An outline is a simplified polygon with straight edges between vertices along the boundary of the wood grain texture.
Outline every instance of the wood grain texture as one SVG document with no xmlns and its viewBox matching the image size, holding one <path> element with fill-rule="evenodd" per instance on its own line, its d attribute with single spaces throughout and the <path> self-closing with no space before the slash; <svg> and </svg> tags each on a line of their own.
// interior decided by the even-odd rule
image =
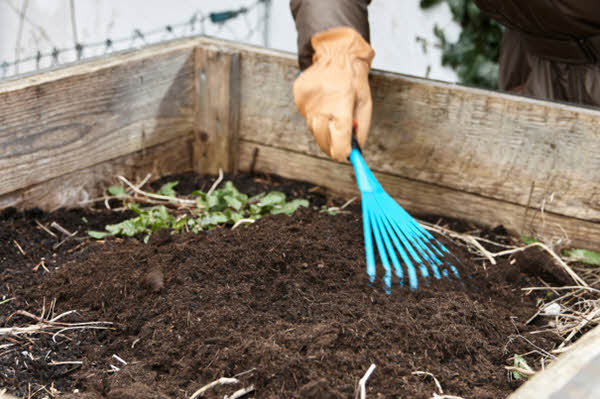
<svg viewBox="0 0 600 399">
<path fill-rule="evenodd" d="M 195 77 L 196 87 L 196 111 L 194 157 L 195 170 L 204 173 L 217 173 L 219 169 L 235 172 L 237 170 L 240 102 L 240 53 L 216 49 L 199 47 L 196 51 Z"/>
<path fill-rule="evenodd" d="M 530 381 L 520 387 L 517 391 L 510 395 L 508 399 L 594 399 L 598 397 L 600 390 L 600 327 L 596 327 L 588 332 L 576 342 L 570 350 L 560 355 L 559 358 L 542 371 L 533 376 Z"/>
<path fill-rule="evenodd" d="M 517 204 L 539 208 L 544 204 L 545 210 L 590 221 L 600 221 L 600 111 L 425 80 L 376 71 L 370 76 L 374 104 L 373 125 L 365 152 L 366 160 L 372 169 L 411 179 Z M 295 60 L 289 57 L 258 53 L 242 53 L 242 83 L 241 138 L 248 140 L 324 158 L 295 108 L 291 89 L 298 72 Z"/>
<path fill-rule="evenodd" d="M 194 59 L 192 42 L 186 42 L 151 48 L 67 68 L 18 81 L 8 82 L 0 87 L 0 195 L 27 187 L 112 159 L 185 136 L 192 137 L 194 122 Z"/>
<path fill-rule="evenodd" d="M 140 181 L 150 172 L 153 179 L 169 174 L 179 173 L 192 170 L 192 148 L 193 141 L 191 137 L 179 137 L 166 143 L 147 148 L 143 150 L 78 170 L 8 194 L 0 195 L 0 209 L 11 206 L 23 209 L 38 207 L 47 211 L 61 207 L 71 208 L 81 206 L 81 202 L 100 197 L 104 194 L 107 187 L 118 182 L 115 177 L 122 175 L 133 181 Z"/>
<path fill-rule="evenodd" d="M 598 227 L 596 223 L 571 218 L 545 211 L 543 219 L 540 212 L 525 212 L 527 207 L 419 181 L 400 177 L 384 172 L 376 172 L 375 175 L 386 191 L 392 196 L 411 214 L 432 214 L 464 219 L 475 223 L 493 226 L 501 224 L 510 231 L 533 235 L 538 234 L 552 239 L 564 238 L 565 231 L 573 245 L 588 248 L 597 247 L 599 238 Z M 302 180 L 328 188 L 333 192 L 354 196 L 361 196 L 357 188 L 352 165 L 348 163 L 341 164 L 322 158 L 246 141 L 242 139 L 240 143 L 240 170 L 248 171 L 252 162 L 254 151 L 259 149 L 254 170 L 277 174 L 287 178 Z"/>
</svg>

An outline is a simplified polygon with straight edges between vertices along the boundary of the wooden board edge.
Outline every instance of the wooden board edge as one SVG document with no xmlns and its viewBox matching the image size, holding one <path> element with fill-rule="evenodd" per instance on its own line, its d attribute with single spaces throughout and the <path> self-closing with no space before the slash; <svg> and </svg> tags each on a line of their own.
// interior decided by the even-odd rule
<svg viewBox="0 0 600 399">
<path fill-rule="evenodd" d="M 43 84 L 77 76 L 96 73 L 117 66 L 131 62 L 149 59 L 155 56 L 161 55 L 180 50 L 189 49 L 190 53 L 193 52 L 199 41 L 198 38 L 189 38 L 155 44 L 146 46 L 142 48 L 112 53 L 99 57 L 92 58 L 88 60 L 29 75 L 16 79 L 11 79 L 0 83 L 0 95 L 9 92 L 37 86 Z"/>
<path fill-rule="evenodd" d="M 38 208 L 48 211 L 63 207 L 70 208 L 90 205 L 89 200 L 103 196 L 106 188 L 110 185 L 116 183 L 116 176 L 121 174 L 132 181 L 140 181 L 150 172 L 155 179 L 167 174 L 181 173 L 192 170 L 192 138 L 188 135 L 143 150 L 113 159 L 70 173 L 0 196 L 0 210 L 9 207 L 14 207 L 20 210 L 32 208 Z"/>
<path fill-rule="evenodd" d="M 581 248 L 596 249 L 600 240 L 600 224 L 546 212 L 542 218 L 541 213 L 519 205 L 426 183 L 384 173 L 375 173 L 377 178 L 387 192 L 399 202 L 408 211 L 416 215 L 437 215 L 461 219 L 489 226 L 502 225 L 513 234 L 537 235 L 554 241 L 567 234 L 571 244 Z M 286 178 L 306 181 L 326 188 L 337 194 L 356 196 L 360 195 L 356 185 L 353 168 L 349 163 L 337 163 L 329 160 L 255 143 L 240 139 L 240 171 L 254 170 L 276 174 Z"/>
</svg>

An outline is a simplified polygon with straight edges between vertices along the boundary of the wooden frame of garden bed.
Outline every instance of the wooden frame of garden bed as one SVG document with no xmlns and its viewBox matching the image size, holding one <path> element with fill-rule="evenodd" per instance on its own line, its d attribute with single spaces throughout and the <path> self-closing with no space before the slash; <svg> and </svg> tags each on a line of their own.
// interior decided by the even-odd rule
<svg viewBox="0 0 600 399">
<path fill-rule="evenodd" d="M 333 162 L 320 152 L 295 109 L 290 88 L 298 74 L 296 56 L 207 38 L 192 38 L 170 42 L 0 83 L 0 209 L 7 206 L 52 208 L 75 206 L 100 195 L 116 174 L 141 178 L 151 171 L 155 176 L 192 170 L 199 172 L 250 170 L 267 172 L 314 183 L 343 194 L 357 194 L 351 165 Z M 598 250 L 600 232 L 600 111 L 388 73 L 375 71 L 370 75 L 374 103 L 373 128 L 364 155 L 385 188 L 410 212 L 439 214 L 504 227 L 520 234 L 568 238 L 573 246 Z M 580 366 L 566 356 L 521 388 L 514 396 L 528 398 L 528 387 L 535 387 L 535 397 L 542 397 L 536 381 L 549 393 L 557 390 L 572 378 L 565 372 L 550 385 L 546 380 L 549 371 L 563 367 L 578 370 Z M 594 342 L 585 353 L 600 354 L 600 335 L 597 330 L 587 334 Z"/>
</svg>

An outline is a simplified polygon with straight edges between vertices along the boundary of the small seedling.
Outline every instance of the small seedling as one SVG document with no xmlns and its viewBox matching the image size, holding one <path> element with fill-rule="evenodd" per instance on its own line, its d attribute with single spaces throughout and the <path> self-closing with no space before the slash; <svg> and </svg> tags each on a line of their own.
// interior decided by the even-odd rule
<svg viewBox="0 0 600 399">
<path fill-rule="evenodd" d="M 323 205 L 320 210 L 321 213 L 326 213 L 330 215 L 334 216 L 340 213 L 340 211 L 339 207 L 328 207 L 325 205 Z"/>
<path fill-rule="evenodd" d="M 534 243 L 538 242 L 538 240 L 532 237 L 527 236 L 523 235 L 522 237 L 521 235 L 521 241 L 526 245 L 530 245 Z"/>
<path fill-rule="evenodd" d="M 532 372 L 533 372 L 533 369 L 528 365 L 526 361 L 523 357 L 516 354 L 515 353 L 513 360 L 513 365 L 514 367 L 525 371 Z M 529 376 L 519 371 L 515 370 L 513 371 L 512 372 L 512 377 L 516 380 L 523 379 L 527 379 L 530 377 Z"/>
<path fill-rule="evenodd" d="M 600 253 L 595 251 L 583 249 L 571 249 L 563 251 L 563 255 L 575 261 L 583 263 L 590 265 L 600 266 Z"/>
<path fill-rule="evenodd" d="M 162 201 L 160 205 L 142 207 L 139 202 L 143 199 L 129 194 L 126 188 L 122 186 L 112 186 L 108 188 L 108 193 L 124 202 L 129 209 L 135 212 L 137 216 L 119 223 L 105 226 L 105 231 L 87 231 L 90 236 L 97 239 L 102 239 L 108 236 L 125 236 L 130 237 L 140 234 L 144 234 L 144 242 L 147 242 L 151 234 L 157 230 L 166 229 L 176 232 L 198 232 L 211 229 L 217 226 L 226 225 L 236 226 L 240 223 L 251 223 L 265 216 L 280 214 L 292 215 L 300 207 L 308 207 L 309 203 L 304 199 L 295 199 L 288 202 L 284 193 L 277 191 L 263 193 L 249 198 L 247 194 L 240 192 L 231 181 L 226 182 L 222 189 L 212 189 L 207 192 L 195 191 L 184 201 L 178 197 L 175 188 L 179 182 L 175 181 L 166 183 L 155 193 L 150 193 L 153 197 L 162 196 Z M 186 206 L 179 206 L 183 202 Z"/>
</svg>

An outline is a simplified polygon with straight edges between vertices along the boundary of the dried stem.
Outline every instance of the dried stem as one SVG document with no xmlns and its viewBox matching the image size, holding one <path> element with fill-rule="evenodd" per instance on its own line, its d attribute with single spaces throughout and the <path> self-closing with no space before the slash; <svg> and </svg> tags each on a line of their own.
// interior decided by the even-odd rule
<svg viewBox="0 0 600 399">
<path fill-rule="evenodd" d="M 140 189 L 127 180 L 124 176 L 119 176 L 117 177 L 136 193 L 143 196 L 150 198 L 161 200 L 169 202 L 175 202 L 187 205 L 192 205 L 196 206 L 198 201 L 192 200 L 166 196 L 152 193 L 144 191 Z"/>
<path fill-rule="evenodd" d="M 241 383 L 238 379 L 234 378 L 221 377 L 221 378 L 206 385 L 196 391 L 190 398 L 191 399 L 195 399 L 199 397 L 205 393 L 207 391 L 213 388 L 218 385 L 228 385 Z"/>
</svg>

